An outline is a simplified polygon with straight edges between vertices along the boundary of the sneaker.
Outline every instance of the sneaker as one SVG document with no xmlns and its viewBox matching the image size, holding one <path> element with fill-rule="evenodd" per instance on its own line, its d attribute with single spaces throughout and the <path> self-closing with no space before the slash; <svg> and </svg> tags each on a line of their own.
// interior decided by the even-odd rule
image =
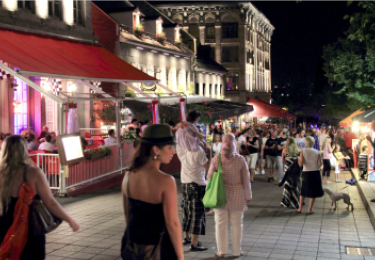
<svg viewBox="0 0 375 260">
<path fill-rule="evenodd" d="M 183 241 L 183 245 L 186 245 L 191 244 L 191 238 L 184 238 Z"/>
<path fill-rule="evenodd" d="M 195 246 L 191 244 L 189 250 L 192 251 L 204 251 L 208 250 L 208 247 L 203 246 L 198 240 L 197 246 Z"/>
</svg>

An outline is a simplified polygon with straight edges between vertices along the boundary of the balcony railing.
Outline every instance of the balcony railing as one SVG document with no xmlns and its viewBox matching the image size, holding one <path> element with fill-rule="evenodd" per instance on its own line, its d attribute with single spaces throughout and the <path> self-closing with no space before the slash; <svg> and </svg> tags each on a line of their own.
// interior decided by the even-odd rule
<svg viewBox="0 0 375 260">
<path fill-rule="evenodd" d="M 156 34 L 153 34 L 149 32 L 145 31 L 146 32 L 142 33 L 142 37 L 139 39 L 151 39 L 157 41 L 158 41 L 158 38 Z M 175 46 L 179 48 L 182 46 L 186 48 L 190 48 L 187 45 L 181 42 L 182 43 L 177 43 L 173 40 L 168 39 L 166 38 L 167 39 L 163 42 L 166 44 L 170 44 Z M 124 25 L 120 25 L 120 30 L 126 32 L 130 33 L 134 35 L 135 35 L 135 29 Z"/>
</svg>

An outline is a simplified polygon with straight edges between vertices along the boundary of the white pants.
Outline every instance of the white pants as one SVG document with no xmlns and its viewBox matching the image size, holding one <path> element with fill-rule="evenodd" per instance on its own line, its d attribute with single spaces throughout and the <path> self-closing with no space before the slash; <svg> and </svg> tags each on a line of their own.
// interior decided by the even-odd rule
<svg viewBox="0 0 375 260">
<path fill-rule="evenodd" d="M 215 209 L 215 215 L 216 237 L 217 245 L 219 254 L 228 254 L 228 221 L 230 220 L 231 224 L 232 236 L 232 254 L 238 256 L 240 255 L 241 251 L 241 246 L 243 226 L 243 211 L 233 211 L 225 209 Z"/>
<path fill-rule="evenodd" d="M 282 156 L 277 156 L 278 165 L 279 175 L 279 183 L 284 177 L 284 166 L 282 162 Z"/>
</svg>

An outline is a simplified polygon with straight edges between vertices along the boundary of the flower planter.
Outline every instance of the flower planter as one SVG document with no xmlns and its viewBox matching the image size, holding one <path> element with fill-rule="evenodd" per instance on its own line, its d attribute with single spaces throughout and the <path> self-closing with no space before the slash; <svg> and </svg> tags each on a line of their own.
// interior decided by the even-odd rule
<svg viewBox="0 0 375 260">
<path fill-rule="evenodd" d="M 90 160 L 94 160 L 108 156 L 104 154 L 95 154 L 91 155 L 87 154 L 85 156 L 86 159 Z"/>
</svg>

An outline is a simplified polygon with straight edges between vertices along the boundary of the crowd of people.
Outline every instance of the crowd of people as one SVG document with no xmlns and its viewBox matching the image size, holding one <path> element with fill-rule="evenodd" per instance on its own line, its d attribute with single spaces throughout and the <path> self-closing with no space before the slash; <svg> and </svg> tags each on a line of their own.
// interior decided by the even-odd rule
<svg viewBox="0 0 375 260">
<path fill-rule="evenodd" d="M 36 135 L 34 131 L 30 128 L 26 130 L 21 130 L 23 131 L 19 134 L 27 141 L 27 151 L 43 150 L 47 151 L 52 152 L 55 150 L 56 140 L 57 134 L 53 131 L 49 132 L 49 128 L 47 126 L 43 126 L 42 130 L 38 136 L 38 138 Z M 0 133 L 0 151 L 4 140 L 13 135 L 10 133 L 5 133 L 7 134 Z"/>
<path fill-rule="evenodd" d="M 126 227 L 122 240 L 121 253 L 123 259 L 184 259 L 183 246 L 189 246 L 189 251 L 204 251 L 209 248 L 199 241 L 199 237 L 206 234 L 206 209 L 203 203 L 207 183 L 220 168 L 222 173 L 227 201 L 225 206 L 213 209 L 216 230 L 217 256 L 222 258 L 229 253 L 228 225 L 231 226 L 232 247 L 231 254 L 235 257 L 242 255 L 241 246 L 244 213 L 252 199 L 252 187 L 255 175 L 265 175 L 266 169 L 268 182 L 278 181 L 283 188 L 281 205 L 295 209 L 298 214 L 302 212 L 305 198 L 309 198 L 308 214 L 313 214 L 313 206 L 316 198 L 323 196 L 322 184 L 330 183 L 330 173 L 333 167 L 339 183 L 340 169 L 352 167 L 359 160 L 359 169 L 364 169 L 366 146 L 361 146 L 352 151 L 350 141 L 356 137 L 350 131 L 325 127 L 319 128 L 302 128 L 291 129 L 274 125 L 257 125 L 237 133 L 225 133 L 220 125 L 212 129 L 213 141 L 210 145 L 203 141 L 205 137 L 196 126 L 201 114 L 195 110 L 188 113 L 186 122 L 175 125 L 147 124 L 142 130 L 136 119 L 126 129 L 132 131 L 139 129 L 140 136 L 134 157 L 122 183 L 122 196 Z M 3 141 L 0 157 L 0 232 L 1 249 L 7 248 L 8 238 L 16 234 L 23 234 L 17 237 L 19 243 L 11 250 L 18 253 L 21 259 L 45 259 L 45 235 L 34 237 L 32 230 L 25 232 L 30 225 L 25 220 L 19 225 L 12 223 L 20 207 L 27 211 L 27 202 L 38 195 L 52 214 L 68 222 L 74 231 L 79 230 L 79 224 L 63 210 L 53 197 L 44 174 L 39 168 L 33 167 L 27 151 L 34 139 L 46 146 L 54 140 L 46 128 L 37 139 L 31 131 L 18 135 L 8 136 Z M 181 164 L 182 202 L 178 203 L 176 182 L 173 177 L 160 171 L 160 165 L 169 163 L 176 152 Z M 180 204 L 183 216 L 181 224 L 178 215 L 178 204 Z M 110 130 L 108 140 L 116 139 Z"/>
</svg>

